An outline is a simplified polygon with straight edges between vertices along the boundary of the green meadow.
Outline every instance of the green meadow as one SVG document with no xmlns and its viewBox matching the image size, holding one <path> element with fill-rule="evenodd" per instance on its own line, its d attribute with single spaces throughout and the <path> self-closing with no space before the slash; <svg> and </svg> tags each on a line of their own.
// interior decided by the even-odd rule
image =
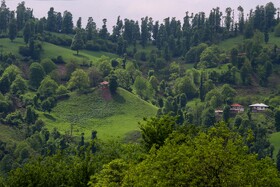
<svg viewBox="0 0 280 187">
<path fill-rule="evenodd" d="M 98 89 L 88 94 L 72 93 L 69 99 L 58 102 L 57 106 L 49 113 L 41 113 L 40 116 L 46 123 L 48 129 L 53 130 L 51 129 L 56 128 L 63 133 L 69 133 L 76 136 L 80 136 L 83 132 L 86 138 L 90 138 L 93 130 L 97 130 L 97 137 L 102 140 L 121 139 L 125 138 L 129 134 L 139 130 L 138 122 L 142 121 L 144 117 L 150 117 L 155 115 L 157 111 L 156 107 L 132 94 L 124 89 L 118 88 L 117 94 L 110 99 L 103 98 L 103 91 Z"/>
</svg>

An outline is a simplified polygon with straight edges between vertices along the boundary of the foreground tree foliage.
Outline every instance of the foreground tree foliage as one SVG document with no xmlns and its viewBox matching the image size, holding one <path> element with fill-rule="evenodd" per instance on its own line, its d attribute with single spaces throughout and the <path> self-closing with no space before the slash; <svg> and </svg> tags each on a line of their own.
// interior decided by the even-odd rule
<svg viewBox="0 0 280 187">
<path fill-rule="evenodd" d="M 157 149 L 158 148 L 163 145 L 165 140 L 173 131 L 178 125 L 176 123 L 176 117 L 172 117 L 168 115 L 164 115 L 164 116 L 157 118 L 145 119 L 145 123 L 140 124 L 140 128 L 144 144 L 144 145 L 149 151 L 154 145 Z"/>
<path fill-rule="evenodd" d="M 277 186 L 280 181 L 279 174 L 275 166 L 269 157 L 258 161 L 256 155 L 247 153 L 248 149 L 243 143 L 241 138 L 238 134 L 231 132 L 223 123 L 211 128 L 206 132 L 201 132 L 194 138 L 176 133 L 158 150 L 152 149 L 147 159 L 135 166 L 130 168 L 126 173 L 122 186 L 208 186 Z"/>
<path fill-rule="evenodd" d="M 74 151 L 71 147 L 52 156 L 47 156 L 43 158 L 32 159 L 25 164 L 22 168 L 18 168 L 11 171 L 4 183 L 9 186 L 110 186 L 222 186 L 276 186 L 280 183 L 280 179 L 278 171 L 271 158 L 264 158 L 258 161 L 257 154 L 250 154 L 246 145 L 242 137 L 237 133 L 231 130 L 222 122 L 206 130 L 200 130 L 191 128 L 191 126 L 178 126 L 175 122 L 175 118 L 167 115 L 157 118 L 152 118 L 146 123 L 145 130 L 141 133 L 145 133 L 149 136 L 154 135 L 162 138 L 153 142 L 149 141 L 152 148 L 148 151 L 138 144 L 123 144 L 112 142 L 106 144 L 98 143 L 89 144 L 84 142 L 83 145 L 78 146 L 78 151 Z M 165 136 L 158 136 L 161 134 Z"/>
</svg>

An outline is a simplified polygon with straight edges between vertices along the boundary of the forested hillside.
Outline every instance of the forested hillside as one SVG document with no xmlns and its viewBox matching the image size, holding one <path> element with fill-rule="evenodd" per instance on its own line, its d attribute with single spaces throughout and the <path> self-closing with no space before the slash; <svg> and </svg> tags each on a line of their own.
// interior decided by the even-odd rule
<svg viewBox="0 0 280 187">
<path fill-rule="evenodd" d="M 104 18 L 102 28 L 97 28 L 93 17 L 89 17 L 83 29 L 81 16 L 74 24 L 72 13 L 66 10 L 62 13 L 51 7 L 47 13 L 47 17 L 37 18 L 33 15 L 33 10 L 25 6 L 24 2 L 19 3 L 16 10 L 10 10 L 2 0 L 0 10 L 0 186 L 278 186 L 280 182 L 280 141 L 280 95 L 280 26 L 279 9 L 270 2 L 264 5 L 258 5 L 246 15 L 242 7 L 229 7 L 222 11 L 219 7 L 212 8 L 208 16 L 205 12 L 193 13 L 187 12 L 182 21 L 174 17 L 158 20 L 145 16 L 139 21 L 119 16 L 110 33 Z"/>
</svg>

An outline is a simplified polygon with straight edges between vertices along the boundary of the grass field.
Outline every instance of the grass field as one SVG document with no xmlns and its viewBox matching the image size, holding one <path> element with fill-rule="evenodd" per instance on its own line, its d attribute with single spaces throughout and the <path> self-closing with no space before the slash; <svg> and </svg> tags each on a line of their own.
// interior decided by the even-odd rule
<svg viewBox="0 0 280 187">
<path fill-rule="evenodd" d="M 228 51 L 232 49 L 233 48 L 238 46 L 238 44 L 242 44 L 242 43 L 244 39 L 243 35 L 239 35 L 239 36 L 225 40 L 219 43 L 218 46 L 221 49 L 225 51 Z M 267 44 L 265 45 L 277 45 L 279 48 L 280 44 L 280 37 L 276 37 L 275 38 L 274 33 L 269 33 L 269 40 Z"/>
<path fill-rule="evenodd" d="M 10 53 L 10 52 L 15 55 L 18 56 L 20 56 L 18 52 L 19 48 L 19 46 L 24 46 L 25 44 L 22 38 L 18 38 L 16 39 L 12 42 L 11 43 L 10 39 L 6 38 L 1 38 L 0 41 L 0 52 L 6 53 Z"/>
<path fill-rule="evenodd" d="M 0 140 L 4 142 L 6 142 L 12 145 L 12 144 L 23 140 L 24 138 L 21 132 L 16 128 L 11 127 L 4 125 L 0 124 Z"/>
<path fill-rule="evenodd" d="M 47 123 L 47 127 L 51 130 L 55 127 L 63 133 L 67 132 L 70 133 L 72 128 L 73 135 L 79 136 L 84 132 L 86 138 L 90 138 L 92 129 L 97 131 L 97 137 L 102 140 L 119 139 L 124 138 L 127 133 L 140 129 L 138 127 L 138 122 L 142 121 L 143 117 L 148 117 L 156 115 L 157 108 L 149 103 L 145 102 L 129 92 L 119 88 L 117 94 L 110 100 L 105 100 L 102 96 L 101 90 L 98 90 L 92 93 L 80 95 L 76 93 L 72 94 L 69 99 L 59 102 L 50 114 L 46 113 L 43 113 L 39 116 Z"/>
<path fill-rule="evenodd" d="M 76 61 L 81 62 L 85 61 L 94 62 L 100 57 L 103 55 L 107 56 L 111 58 L 115 58 L 118 56 L 113 54 L 104 52 L 97 52 L 85 50 L 81 50 L 79 53 L 79 56 L 76 55 L 76 51 L 71 50 L 71 49 L 55 45 L 50 43 L 44 42 L 43 41 L 42 47 L 43 45 L 43 50 L 41 54 L 41 59 L 46 58 L 55 58 L 58 56 L 62 56 L 64 60 L 68 61 L 72 60 Z M 25 46 L 25 43 L 24 43 L 22 38 L 18 38 L 13 41 L 15 42 L 11 42 L 8 38 L 4 38 L 0 39 L 0 52 L 10 52 L 17 56 L 21 56 L 18 52 L 19 48 L 19 46 Z"/>
<path fill-rule="evenodd" d="M 270 138 L 270 142 L 274 147 L 274 149 L 273 156 L 276 161 L 276 157 L 278 152 L 280 148 L 280 132 L 276 132 L 276 133 L 271 134 Z"/>
</svg>

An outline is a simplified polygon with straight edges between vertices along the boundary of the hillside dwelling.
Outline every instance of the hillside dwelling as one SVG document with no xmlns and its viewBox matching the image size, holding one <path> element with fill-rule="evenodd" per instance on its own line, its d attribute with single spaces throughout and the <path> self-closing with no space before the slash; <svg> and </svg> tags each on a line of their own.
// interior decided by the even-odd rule
<svg viewBox="0 0 280 187">
<path fill-rule="evenodd" d="M 103 89 L 108 89 L 109 87 L 109 82 L 108 81 L 104 81 L 100 83 L 100 88 Z"/>
<path fill-rule="evenodd" d="M 231 107 L 230 110 L 231 112 L 235 113 L 239 113 L 244 112 L 244 107 L 241 105 L 237 103 L 233 104 L 229 107 Z"/>
<path fill-rule="evenodd" d="M 223 114 L 223 110 L 219 109 L 216 109 L 215 112 L 216 115 L 222 115 Z"/>
<path fill-rule="evenodd" d="M 249 105 L 249 107 L 250 107 L 252 112 L 262 112 L 266 110 L 269 106 L 262 103 L 257 103 L 255 104 Z"/>
</svg>

